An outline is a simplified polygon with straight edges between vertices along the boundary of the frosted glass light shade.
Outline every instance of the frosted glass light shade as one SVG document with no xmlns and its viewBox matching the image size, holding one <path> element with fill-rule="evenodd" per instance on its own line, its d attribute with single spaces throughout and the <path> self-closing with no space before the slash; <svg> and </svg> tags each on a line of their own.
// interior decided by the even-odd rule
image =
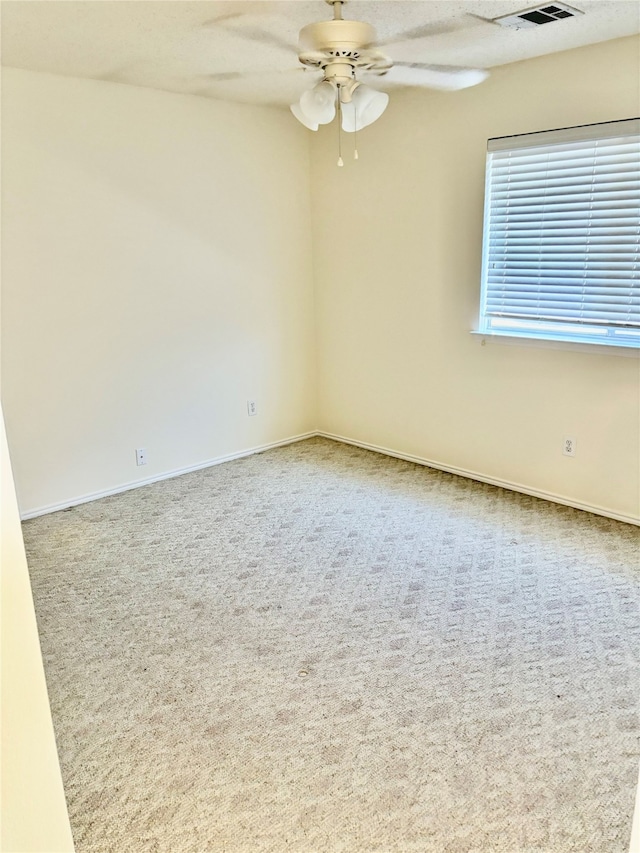
<svg viewBox="0 0 640 853">
<path fill-rule="evenodd" d="M 313 131 L 317 131 L 319 126 L 317 122 L 313 122 L 305 115 L 301 109 L 299 104 L 295 103 L 290 106 L 290 109 L 293 114 L 304 126 Z"/>
<path fill-rule="evenodd" d="M 328 81 L 323 81 L 310 90 L 305 91 L 300 98 L 300 109 L 310 123 L 325 124 L 329 123 L 334 119 L 336 110 L 336 91 L 332 85 Z"/>
<path fill-rule="evenodd" d="M 384 113 L 389 101 L 388 94 L 374 90 L 365 85 L 360 85 L 354 91 L 350 102 L 342 104 L 342 129 L 347 132 L 358 131 L 376 121 Z"/>
</svg>

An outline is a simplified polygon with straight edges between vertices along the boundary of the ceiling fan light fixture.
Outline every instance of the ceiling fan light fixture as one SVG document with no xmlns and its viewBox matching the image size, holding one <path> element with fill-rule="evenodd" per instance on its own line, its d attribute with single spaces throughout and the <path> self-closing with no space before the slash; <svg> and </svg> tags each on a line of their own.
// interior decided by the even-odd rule
<svg viewBox="0 0 640 853">
<path fill-rule="evenodd" d="M 308 118 L 305 114 L 301 109 L 299 103 L 295 103 L 289 106 L 292 113 L 298 120 L 302 124 L 309 129 L 313 131 L 317 131 L 319 126 L 318 123 L 314 122 Z"/>
<path fill-rule="evenodd" d="M 315 124 L 328 124 L 334 119 L 336 111 L 336 91 L 333 85 L 325 80 L 316 85 L 313 89 L 305 91 L 300 98 L 299 107 L 301 112 L 310 123 Z"/>
<path fill-rule="evenodd" d="M 359 85 L 353 92 L 351 101 L 342 106 L 342 129 L 346 132 L 356 132 L 376 121 L 386 110 L 389 100 L 389 95 L 375 90 L 365 85 Z"/>
<path fill-rule="evenodd" d="M 354 76 L 346 85 L 341 85 L 339 88 L 339 95 L 341 104 L 348 104 L 351 102 L 353 94 L 358 87 L 362 85 L 359 81 L 357 81 Z"/>
</svg>

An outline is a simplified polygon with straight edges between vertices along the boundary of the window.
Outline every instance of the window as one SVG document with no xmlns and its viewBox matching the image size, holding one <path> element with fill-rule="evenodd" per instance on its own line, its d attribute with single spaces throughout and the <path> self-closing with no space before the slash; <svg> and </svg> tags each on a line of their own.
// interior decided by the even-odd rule
<svg viewBox="0 0 640 853">
<path fill-rule="evenodd" d="M 488 142 L 480 328 L 481 333 L 638 347 L 640 343 L 640 119 L 636 119 L 495 139 Z"/>
</svg>

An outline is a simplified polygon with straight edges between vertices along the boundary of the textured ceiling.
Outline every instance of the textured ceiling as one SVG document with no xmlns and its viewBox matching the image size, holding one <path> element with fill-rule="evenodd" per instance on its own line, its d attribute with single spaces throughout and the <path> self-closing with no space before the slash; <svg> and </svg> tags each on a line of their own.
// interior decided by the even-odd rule
<svg viewBox="0 0 640 853">
<path fill-rule="evenodd" d="M 331 9 L 321 0 L 229 0 L 217 2 L 181 0 L 5 0 L 2 4 L 2 64 L 8 66 L 111 81 L 228 100 L 272 104 L 291 104 L 317 77 L 300 66 L 296 57 L 297 33 L 303 25 L 332 17 Z M 640 32 L 640 3 L 636 0 L 578 0 L 571 4 L 586 14 L 527 30 L 504 29 L 490 21 L 497 16 L 518 12 L 535 4 L 510 0 L 350 0 L 343 15 L 373 24 L 387 54 L 399 61 L 486 68 Z"/>
</svg>

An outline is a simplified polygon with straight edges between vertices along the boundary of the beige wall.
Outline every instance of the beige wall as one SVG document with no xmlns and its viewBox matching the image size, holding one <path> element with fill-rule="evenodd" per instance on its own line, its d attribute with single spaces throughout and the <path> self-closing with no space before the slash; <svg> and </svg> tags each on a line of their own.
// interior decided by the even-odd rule
<svg viewBox="0 0 640 853">
<path fill-rule="evenodd" d="M 1 752 L 2 756 L 1 779 L 2 816 L 0 840 L 0 849 L 9 853 L 55 853 L 74 850 L 66 808 L 48 700 L 19 517 L 5 435 L 4 422 L 0 412 L 1 534 L 1 687 L 2 701 Z"/>
<path fill-rule="evenodd" d="M 639 517 L 640 363 L 637 358 L 583 350 L 486 343 L 468 333 L 476 321 L 479 288 L 485 146 L 490 136 L 627 117 L 640 111 L 638 40 L 624 39 L 495 69 L 488 83 L 459 93 L 397 92 L 383 118 L 359 136 L 360 160 L 336 168 L 334 126 L 310 135 L 283 111 L 233 105 L 105 83 L 8 70 L 3 74 L 3 397 L 21 510 L 26 514 L 320 428 L 324 431 L 626 517 Z M 577 437 L 576 459 L 560 455 L 563 435 Z M 316 352 L 313 334 L 312 261 L 316 272 Z M 309 140 L 312 144 L 313 233 L 310 223 Z M 134 449 L 148 449 L 149 465 L 136 468 Z M 259 417 L 246 417 L 248 398 L 258 400 Z M 318 415 L 315 406 L 315 356 L 318 360 Z"/>
<path fill-rule="evenodd" d="M 113 84 L 7 69 L 3 72 L 2 197 L 3 336 L 3 400 L 20 506 L 23 514 L 304 433 L 316 426 L 308 133 L 281 110 L 224 103 Z M 136 447 L 146 447 L 149 461 L 145 468 L 135 465 Z M 259 415 L 248 419 L 246 400 L 257 400 Z"/>
<path fill-rule="evenodd" d="M 486 140 L 490 137 L 630 117 L 640 113 L 640 56 L 637 39 L 630 38 L 497 68 L 483 86 L 456 93 L 402 92 L 392 96 L 386 115 L 360 135 L 358 162 L 345 155 L 345 168 L 337 169 L 335 128 L 321 129 L 313 143 L 314 245 L 316 256 L 320 428 L 327 432 L 404 453 L 629 517 L 639 517 L 640 361 L 600 352 L 482 343 L 469 333 L 476 321 L 479 295 Z M 577 457 L 568 459 L 560 454 L 564 434 L 577 437 Z"/>
</svg>

